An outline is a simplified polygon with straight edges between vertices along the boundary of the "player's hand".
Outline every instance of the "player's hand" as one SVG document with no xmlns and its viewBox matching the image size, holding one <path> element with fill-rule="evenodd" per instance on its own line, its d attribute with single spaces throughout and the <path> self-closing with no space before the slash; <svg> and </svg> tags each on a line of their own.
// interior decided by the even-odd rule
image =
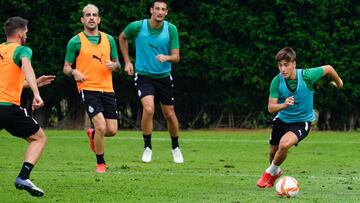
<svg viewBox="0 0 360 203">
<path fill-rule="evenodd" d="M 134 75 L 134 71 L 133 64 L 131 63 L 126 63 L 125 66 L 124 71 L 127 72 L 128 75 Z"/>
<path fill-rule="evenodd" d="M 44 105 L 44 103 L 41 97 L 39 96 L 41 95 L 34 95 L 34 98 L 32 104 L 32 109 L 33 111 L 40 108 Z"/>
<path fill-rule="evenodd" d="M 160 54 L 156 56 L 156 59 L 160 62 L 162 63 L 167 61 L 168 60 L 168 56 L 163 54 Z"/>
<path fill-rule="evenodd" d="M 51 84 L 51 83 L 55 78 L 57 76 L 51 75 L 44 75 L 40 76 L 40 77 L 36 79 L 37 85 L 39 87 L 45 86 L 46 85 Z"/>
<path fill-rule="evenodd" d="M 338 85 L 335 81 L 331 81 L 330 84 L 331 85 L 334 87 L 338 88 L 342 88 L 343 86 L 343 82 L 340 78 L 338 83 L 339 83 Z"/>
<path fill-rule="evenodd" d="M 118 63 L 110 60 L 104 60 L 106 66 L 109 70 L 114 71 L 117 67 L 118 69 Z"/>
<path fill-rule="evenodd" d="M 290 106 L 294 105 L 295 101 L 294 97 L 293 96 L 289 96 L 291 97 L 286 98 L 285 103 L 284 101 L 285 105 Z"/>
<path fill-rule="evenodd" d="M 83 74 L 79 71 L 76 69 L 75 68 L 72 72 L 73 75 L 76 82 L 84 82 L 86 78 L 85 78 L 84 74 Z"/>
</svg>

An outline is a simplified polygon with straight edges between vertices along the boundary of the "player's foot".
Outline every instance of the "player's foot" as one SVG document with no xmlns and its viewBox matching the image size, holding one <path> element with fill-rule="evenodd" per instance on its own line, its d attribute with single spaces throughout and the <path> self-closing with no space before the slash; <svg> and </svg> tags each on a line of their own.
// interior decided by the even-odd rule
<svg viewBox="0 0 360 203">
<path fill-rule="evenodd" d="M 142 157 L 142 161 L 147 163 L 151 162 L 152 158 L 152 150 L 148 147 L 147 146 L 144 150 Z"/>
<path fill-rule="evenodd" d="M 96 172 L 99 173 L 105 173 L 106 171 L 106 164 L 97 164 Z"/>
<path fill-rule="evenodd" d="M 96 153 L 95 151 L 95 147 L 94 143 L 93 136 L 94 129 L 90 128 L 86 130 L 86 132 L 90 141 L 90 147 L 93 152 Z"/>
<path fill-rule="evenodd" d="M 183 163 L 184 161 L 181 151 L 179 148 L 179 147 L 174 148 L 176 149 L 171 150 L 173 157 L 174 162 L 177 163 Z"/>
<path fill-rule="evenodd" d="M 261 188 L 269 188 L 273 187 L 275 180 L 282 175 L 282 171 L 279 171 L 277 175 L 274 175 L 274 176 L 269 173 L 265 171 L 261 177 L 257 182 L 257 186 Z"/>
<path fill-rule="evenodd" d="M 19 177 L 17 177 L 15 183 L 15 187 L 20 190 L 25 190 L 31 194 L 33 196 L 40 197 L 44 195 L 44 191 L 39 188 L 29 179 L 22 179 Z"/>
</svg>

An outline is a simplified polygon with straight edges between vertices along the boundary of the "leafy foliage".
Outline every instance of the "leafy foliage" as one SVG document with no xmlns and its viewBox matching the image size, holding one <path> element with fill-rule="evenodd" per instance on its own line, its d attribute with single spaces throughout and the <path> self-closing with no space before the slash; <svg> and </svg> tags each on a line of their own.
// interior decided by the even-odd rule
<svg viewBox="0 0 360 203">
<path fill-rule="evenodd" d="M 306 68 L 329 64 L 333 65 L 343 79 L 345 86 L 343 90 L 337 90 L 328 86 L 329 78 L 318 82 L 316 90 L 315 106 L 321 114 L 318 126 L 322 129 L 331 129 L 344 130 L 358 128 L 360 123 L 358 102 L 360 98 L 360 85 L 358 81 L 360 74 L 356 69 L 360 64 L 359 49 L 360 19 L 357 17 L 360 9 L 360 2 L 356 1 L 305 0 L 287 1 L 282 0 L 238 1 L 230 0 L 200 1 L 190 0 L 185 2 L 170 1 L 170 9 L 167 19 L 178 27 L 180 39 L 181 55 L 181 63 L 173 65 L 173 72 L 176 82 L 177 103 L 176 108 L 182 128 L 203 128 L 216 126 L 256 128 L 269 126 L 272 115 L 268 114 L 266 109 L 269 85 L 272 79 L 278 72 L 274 59 L 276 52 L 287 45 L 293 47 L 298 55 L 297 63 L 299 68 Z M 10 16 L 20 15 L 30 20 L 30 33 L 29 46 L 34 50 L 33 63 L 37 74 L 57 74 L 56 82 L 50 86 L 42 88 L 42 94 L 47 103 L 45 125 L 52 126 L 57 125 L 49 121 L 50 115 L 56 113 L 55 117 L 60 121 L 68 116 L 69 110 L 61 111 L 59 103 L 64 100 L 78 107 L 75 84 L 72 79 L 63 75 L 62 68 L 66 45 L 69 39 L 83 28 L 80 22 L 81 10 L 88 1 L 61 1 L 54 5 L 49 1 L 35 0 L 30 2 L 26 1 L 1 1 L 2 14 L 0 19 L 3 23 Z M 117 39 L 120 32 L 132 21 L 148 17 L 150 1 L 145 0 L 135 1 L 124 0 L 111 2 L 95 0 L 91 2 L 99 7 L 102 20 L 100 29 L 112 35 Z M 131 120 L 137 121 L 138 103 L 131 79 L 122 72 L 114 74 L 114 85 L 117 92 L 120 112 Z M 130 52 L 134 60 L 134 45 L 130 43 Z M 120 121 L 121 127 L 133 127 L 124 121 Z M 120 61 L 122 58 L 119 50 Z M 161 121 L 161 115 L 157 119 Z"/>
</svg>

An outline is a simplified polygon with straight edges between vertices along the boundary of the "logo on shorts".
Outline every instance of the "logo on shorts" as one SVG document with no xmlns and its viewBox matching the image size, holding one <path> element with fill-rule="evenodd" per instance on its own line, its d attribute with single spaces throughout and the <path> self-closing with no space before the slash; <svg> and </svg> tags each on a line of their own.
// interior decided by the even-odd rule
<svg viewBox="0 0 360 203">
<path fill-rule="evenodd" d="M 142 91 L 138 90 L 138 96 L 141 97 L 141 92 Z"/>
<path fill-rule="evenodd" d="M 94 108 L 91 106 L 88 107 L 88 112 L 91 113 L 95 112 L 94 111 Z"/>
<path fill-rule="evenodd" d="M 299 136 L 303 135 L 302 134 L 301 130 L 297 130 L 299 131 Z"/>
</svg>

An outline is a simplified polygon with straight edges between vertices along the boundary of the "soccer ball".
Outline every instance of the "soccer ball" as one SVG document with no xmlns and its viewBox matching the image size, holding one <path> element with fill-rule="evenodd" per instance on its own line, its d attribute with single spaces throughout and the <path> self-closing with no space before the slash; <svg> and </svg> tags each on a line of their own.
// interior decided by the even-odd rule
<svg viewBox="0 0 360 203">
<path fill-rule="evenodd" d="M 288 176 L 283 176 L 277 181 L 275 189 L 278 196 L 285 197 L 295 197 L 298 193 L 300 188 L 296 179 L 292 177 Z"/>
</svg>

